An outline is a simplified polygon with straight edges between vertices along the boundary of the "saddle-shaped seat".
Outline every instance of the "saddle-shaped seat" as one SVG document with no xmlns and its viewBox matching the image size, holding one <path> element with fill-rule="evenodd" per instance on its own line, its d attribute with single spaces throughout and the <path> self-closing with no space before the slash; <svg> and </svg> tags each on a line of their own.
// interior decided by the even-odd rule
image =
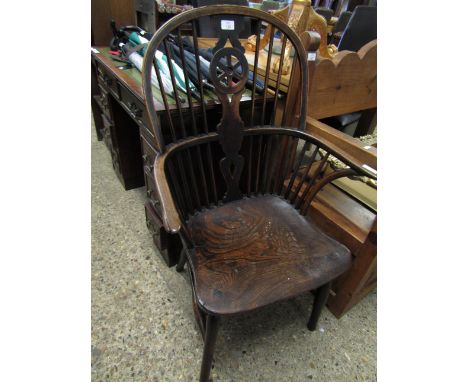
<svg viewBox="0 0 468 382">
<path fill-rule="evenodd" d="M 188 254 L 193 270 L 193 282 L 198 304 L 209 314 L 228 315 L 251 310 L 313 290 L 347 270 L 351 263 L 351 256 L 348 249 L 320 231 L 318 227 L 303 216 L 289 203 L 277 196 L 268 195 L 238 200 L 214 209 L 209 209 L 198 213 L 191 218 L 188 225 L 195 248 Z"/>
</svg>

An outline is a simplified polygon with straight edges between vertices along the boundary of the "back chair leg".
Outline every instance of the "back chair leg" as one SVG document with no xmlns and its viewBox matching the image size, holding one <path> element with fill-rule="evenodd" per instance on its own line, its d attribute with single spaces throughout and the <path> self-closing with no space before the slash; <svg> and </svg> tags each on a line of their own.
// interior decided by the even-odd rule
<svg viewBox="0 0 468 382">
<path fill-rule="evenodd" d="M 210 374 L 211 369 L 214 350 L 218 329 L 219 323 L 219 317 L 211 315 L 207 315 L 206 320 L 203 358 L 201 368 L 200 377 L 199 382 L 208 382 Z"/>
<path fill-rule="evenodd" d="M 315 296 L 312 312 L 309 320 L 307 326 L 310 331 L 315 331 L 322 309 L 326 303 L 328 298 L 331 287 L 331 281 L 322 286 L 317 289 Z"/>
<path fill-rule="evenodd" d="M 184 245 L 180 253 L 178 262 L 176 266 L 176 270 L 177 272 L 181 272 L 184 270 L 184 266 L 186 262 L 187 257 L 186 256 L 186 249 Z"/>
</svg>

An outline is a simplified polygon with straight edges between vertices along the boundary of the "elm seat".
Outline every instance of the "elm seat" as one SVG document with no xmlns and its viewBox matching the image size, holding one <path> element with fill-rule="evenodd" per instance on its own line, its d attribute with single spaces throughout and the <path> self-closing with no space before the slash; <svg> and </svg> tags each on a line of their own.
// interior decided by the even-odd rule
<svg viewBox="0 0 468 382">
<path fill-rule="evenodd" d="M 193 284 L 198 303 L 208 314 L 228 315 L 251 310 L 313 290 L 339 275 L 348 269 L 351 263 L 350 250 L 323 233 L 296 210 L 291 204 L 276 196 L 268 195 L 257 197 L 246 198 L 195 214 L 189 221 L 188 228 L 194 241 L 194 249 L 188 255 L 193 271 Z"/>
<path fill-rule="evenodd" d="M 199 382 L 208 382 L 211 369 L 220 316 L 244 312 L 316 289 L 312 311 L 306 327 L 310 330 L 316 330 L 319 317 L 328 297 L 332 281 L 351 265 L 350 253 L 346 248 L 326 236 L 304 218 L 313 199 L 324 186 L 341 177 L 364 175 L 374 179 L 376 174 L 346 153 L 337 152 L 328 142 L 305 132 L 308 88 L 308 65 L 305 45 L 309 53 L 317 51 L 320 41 L 313 33 L 305 33 L 303 42 L 280 18 L 259 10 L 242 7 L 213 5 L 182 12 L 158 29 L 147 47 L 143 65 L 143 86 L 148 115 L 157 144 L 153 168 L 155 192 L 163 225 L 167 232 L 178 233 L 183 246 L 176 269 L 183 272 L 187 259 L 191 280 L 194 313 L 205 341 Z M 298 76 L 290 76 L 288 87 L 295 86 L 298 105 L 297 118 L 286 129 L 287 111 L 278 104 L 278 90 L 274 94 L 255 88 L 251 95 L 250 110 L 241 114 L 240 104 L 250 77 L 257 78 L 258 64 L 251 71 L 239 36 L 241 24 L 228 22 L 238 16 L 248 19 L 259 28 L 261 24 L 282 34 L 282 53 L 289 42 L 294 49 Z M 209 75 L 204 77 L 197 59 L 195 80 L 201 113 L 193 108 L 192 88 L 187 80 L 183 88 L 190 112 L 183 113 L 174 71 L 170 69 L 172 88 L 165 85 L 161 78 L 155 56 L 159 46 L 167 45 L 176 38 L 180 41 L 179 27 L 186 24 L 192 25 L 194 53 L 198 57 L 197 23 L 203 18 L 212 16 L 217 30 L 221 30 L 217 41 L 212 41 L 214 55 L 209 65 Z M 213 118 L 211 109 L 205 107 L 208 89 L 213 89 L 222 107 L 222 119 Z M 165 109 L 164 120 L 157 112 L 153 89 L 153 82 L 158 83 Z M 330 154 L 349 166 L 329 173 L 325 172 Z M 166 95 L 175 97 L 176 109 L 169 105 Z M 183 43 L 176 43 L 174 48 L 183 57 Z M 260 44 L 256 44 L 254 63 L 258 63 Z M 268 49 L 267 69 L 272 62 L 272 49 Z M 269 83 L 270 70 L 266 69 L 265 83 Z M 166 48 L 168 63 L 174 54 Z M 288 101 L 289 91 L 284 100 L 284 105 L 293 104 Z M 181 62 L 181 70 L 187 73 L 185 63 Z M 273 47 L 273 32 L 268 47 Z"/>
</svg>

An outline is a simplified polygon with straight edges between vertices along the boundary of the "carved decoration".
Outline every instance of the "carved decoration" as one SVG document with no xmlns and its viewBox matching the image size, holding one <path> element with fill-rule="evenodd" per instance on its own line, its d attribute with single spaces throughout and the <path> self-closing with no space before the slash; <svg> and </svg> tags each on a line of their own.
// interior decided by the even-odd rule
<svg viewBox="0 0 468 382">
<path fill-rule="evenodd" d="M 324 58 L 332 58 L 337 52 L 336 46 L 332 44 L 327 46 L 327 23 L 324 17 L 315 12 L 311 5 L 309 0 L 294 0 L 291 5 L 277 11 L 269 12 L 284 21 L 299 35 L 305 31 L 315 31 L 320 34 L 320 41 L 319 54 Z M 270 38 L 272 28 L 270 24 L 267 28 L 263 37 L 260 41 L 259 49 L 264 49 Z M 245 44 L 246 51 L 255 51 L 256 43 L 256 36 L 252 35 Z M 291 69 L 289 60 L 284 60 L 282 68 L 282 74 L 287 75 Z M 278 74 L 280 67 L 281 57 L 275 60 L 273 64 L 273 72 Z M 286 44 L 285 52 L 283 57 L 289 57 L 291 52 L 292 46 L 289 40 Z"/>
<path fill-rule="evenodd" d="M 239 186 L 239 182 L 244 164 L 244 159 L 239 153 L 242 144 L 244 124 L 239 114 L 239 106 L 243 91 L 244 92 L 249 70 L 247 61 L 244 54 L 245 50 L 240 43 L 237 35 L 234 31 L 230 33 L 223 30 L 221 36 L 214 49 L 214 55 L 210 65 L 210 72 L 211 80 L 215 87 L 215 91 L 222 104 L 223 110 L 222 118 L 217 127 L 219 134 L 219 138 L 223 151 L 227 155 L 220 162 L 220 169 L 226 183 L 227 191 L 223 199 L 224 202 L 240 199 L 242 195 Z M 231 43 L 232 47 L 225 47 L 228 38 Z"/>
<path fill-rule="evenodd" d="M 288 22 L 289 12 L 289 5 L 283 8 L 278 10 L 272 10 L 268 12 L 286 23 Z M 259 49 L 264 49 L 268 43 L 271 35 L 271 31 L 272 29 L 270 24 L 266 30 L 263 37 L 260 40 Z M 256 35 L 253 35 L 248 38 L 248 40 L 245 44 L 245 48 L 247 51 L 251 51 L 255 52 L 256 48 Z"/>
<path fill-rule="evenodd" d="M 337 53 L 337 49 L 335 45 L 331 44 L 327 46 L 327 24 L 326 19 L 322 16 L 315 12 L 315 11 L 311 6 L 310 10 L 309 17 L 307 25 L 307 30 L 316 32 L 320 34 L 320 42 L 319 51 L 320 55 L 324 58 L 332 58 Z"/>
</svg>

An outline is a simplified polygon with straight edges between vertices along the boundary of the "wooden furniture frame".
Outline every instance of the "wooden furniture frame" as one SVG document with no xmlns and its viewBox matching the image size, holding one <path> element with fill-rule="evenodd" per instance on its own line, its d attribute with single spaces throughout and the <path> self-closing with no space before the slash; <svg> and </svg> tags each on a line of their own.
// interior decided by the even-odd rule
<svg viewBox="0 0 468 382">
<path fill-rule="evenodd" d="M 315 136 L 305 133 L 308 77 L 307 56 L 299 38 L 285 23 L 266 13 L 245 7 L 223 6 L 209 6 L 180 14 L 160 28 L 148 45 L 143 66 L 145 101 L 158 148 L 153 171 L 165 230 L 180 234 L 184 247 L 176 270 L 182 271 L 187 262 L 192 285 L 195 314 L 205 341 L 200 381 L 208 381 L 220 317 L 242 313 L 316 289 L 314 304 L 307 326 L 311 330 L 315 330 L 320 313 L 328 297 L 332 281 L 348 268 L 351 260 L 349 250 L 324 234 L 305 217 L 314 198 L 327 184 L 342 177 L 362 175 L 375 179 L 375 174 L 367 165 L 335 150 Z M 224 111 L 216 131 L 210 131 L 206 119 L 203 86 L 197 89 L 201 97 L 201 107 L 204 118 L 201 126 L 192 118 L 193 137 L 184 133 L 179 139 L 173 134 L 169 145 L 164 139 L 154 100 L 152 80 L 156 76 L 166 110 L 170 112 L 164 87 L 155 58 L 156 50 L 163 46 L 170 62 L 171 54 L 165 43 L 170 33 L 177 35 L 182 24 L 191 22 L 193 26 L 195 54 L 198 58 L 195 20 L 217 14 L 221 25 L 220 36 L 213 50 L 214 55 L 209 68 L 210 76 Z M 297 58 L 294 65 L 299 75 L 299 112 L 296 129 L 279 127 L 275 116 L 278 99 L 278 87 L 275 93 L 271 115 L 266 114 L 266 88 L 261 98 L 252 93 L 251 114 L 243 121 L 239 111 L 239 104 L 249 75 L 249 66 L 234 26 L 229 21 L 229 16 L 243 16 L 269 23 L 285 35 L 282 47 L 283 54 L 288 40 L 295 49 Z M 334 155 L 350 167 L 324 174 L 329 155 Z M 169 118 L 169 125 L 173 126 L 177 118 L 182 124 L 183 118 L 179 106 Z M 259 118 L 255 114 L 255 102 L 263 104 Z M 192 111 L 193 100 L 189 89 L 186 93 Z M 308 180 L 299 172 L 303 168 L 307 168 Z M 267 68 L 271 65 L 271 38 Z M 309 35 L 309 42 L 308 46 L 317 41 Z M 173 85 L 175 75 L 169 64 Z M 200 64 L 197 58 L 197 71 L 200 76 Z M 257 73 L 255 65 L 253 73 L 254 83 Z M 254 55 L 258 60 L 258 47 Z M 266 84 L 269 73 L 266 69 Z M 219 161 L 219 167 L 212 166 Z"/>
<path fill-rule="evenodd" d="M 305 31 L 314 31 L 318 33 L 321 39 L 318 51 L 321 56 L 325 58 L 332 58 L 336 51 L 336 47 L 327 45 L 327 22 L 324 17 L 317 13 L 311 5 L 311 0 L 295 0 L 288 6 L 282 9 L 274 11 L 270 11 L 270 13 L 287 23 L 299 36 Z M 256 35 L 252 35 L 244 45 L 247 51 L 255 51 L 256 47 Z M 270 38 L 271 32 L 271 28 L 267 28 L 263 36 L 260 40 L 260 49 L 265 48 Z M 282 74 L 286 75 L 290 74 L 291 70 L 290 60 L 288 59 L 282 65 Z M 280 59 L 276 59 L 272 68 L 273 73 L 278 73 L 279 69 Z M 291 45 L 287 44 L 284 57 L 290 57 L 291 49 Z"/>
<path fill-rule="evenodd" d="M 160 202 L 155 192 L 155 182 L 153 176 L 153 164 L 157 151 L 156 138 L 150 125 L 148 116 L 144 103 L 141 74 L 136 69 L 122 70 L 118 68 L 121 64 L 111 60 L 108 47 L 94 47 L 91 52 L 91 103 L 97 138 L 103 140 L 110 152 L 112 164 L 117 177 L 126 190 L 138 187 L 145 186 L 147 198 L 145 205 L 146 224 L 156 247 L 168 266 L 176 265 L 182 245 L 179 236 L 169 234 L 164 230 L 161 218 Z M 206 109 L 208 113 L 207 123 L 214 125 L 222 115 L 222 105 L 218 102 L 209 102 Z M 170 143 L 171 135 L 169 131 L 168 117 L 163 104 L 157 103 L 157 116 L 165 126 L 163 132 L 166 142 Z M 246 117 L 246 113 L 250 113 L 250 101 L 248 97 L 240 102 L 241 116 Z M 195 118 L 199 121 L 202 117 L 201 105 L 194 105 Z M 183 113 L 185 121 L 191 119 L 191 112 L 188 105 L 184 105 Z M 174 125 L 176 137 L 182 137 L 182 126 L 179 122 Z M 266 114 L 270 113 L 272 106 L 272 95 L 266 98 Z M 264 105 L 258 102 L 255 109 L 259 109 Z M 205 39 L 199 40 L 201 46 Z"/>
<path fill-rule="evenodd" d="M 358 52 L 344 51 L 339 52 L 331 59 L 326 59 L 318 56 L 316 60 L 308 62 L 308 70 L 310 81 L 310 85 L 308 89 L 308 116 L 315 119 L 320 119 L 359 111 L 363 112 L 354 136 L 360 136 L 368 134 L 373 119 L 377 111 L 377 39 L 362 47 Z M 293 98 L 290 98 L 286 108 L 295 108 L 296 112 L 290 114 L 287 123 L 293 123 L 298 117 L 298 109 Z"/>
<path fill-rule="evenodd" d="M 117 26 L 120 27 L 126 25 L 134 25 L 136 21 L 135 17 L 134 4 L 133 0 L 91 0 L 91 45 L 108 45 L 112 39 L 113 35 L 110 25 L 111 20 L 115 21 Z"/>
<path fill-rule="evenodd" d="M 327 304 L 329 310 L 337 317 L 341 317 L 377 286 L 377 212 L 370 209 L 351 196 L 335 186 L 331 185 L 326 187 L 311 205 L 309 215 L 327 234 L 344 244 L 351 250 L 353 262 L 350 270 L 333 282 L 330 295 Z M 331 145 L 338 151 L 351 156 L 356 161 L 365 163 L 377 170 L 377 150 L 373 147 L 365 144 L 354 138 L 328 126 L 313 118 L 307 117 L 306 131 Z"/>
</svg>

